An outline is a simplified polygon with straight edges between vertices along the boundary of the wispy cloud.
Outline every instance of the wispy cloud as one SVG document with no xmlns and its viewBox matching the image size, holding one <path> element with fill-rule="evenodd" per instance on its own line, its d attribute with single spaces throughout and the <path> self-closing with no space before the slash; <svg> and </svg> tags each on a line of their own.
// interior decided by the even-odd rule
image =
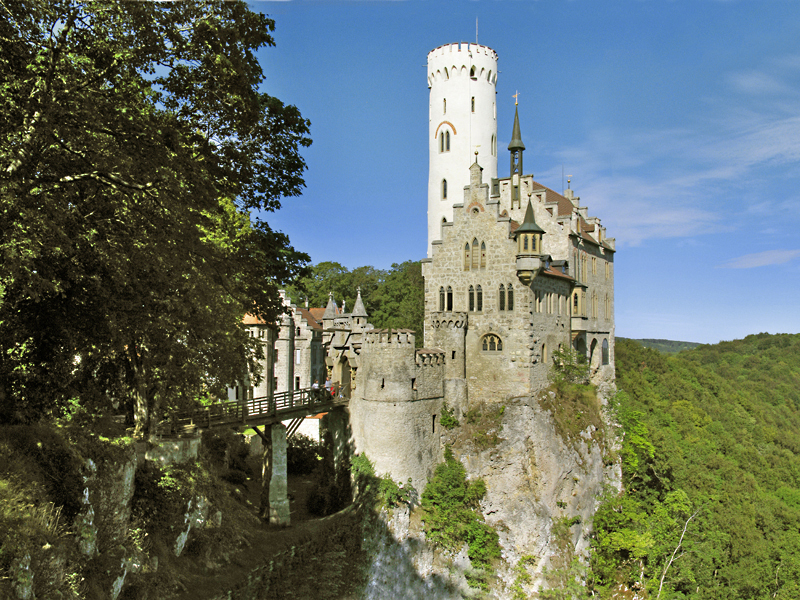
<svg viewBox="0 0 800 600">
<path fill-rule="evenodd" d="M 762 252 L 744 255 L 740 257 L 733 259 L 719 266 L 721 268 L 729 268 L 744 269 L 762 267 L 787 263 L 797 257 L 800 257 L 800 250 L 771 250 Z"/>
<path fill-rule="evenodd" d="M 708 113 L 696 116 L 696 125 L 664 128 L 659 130 L 594 130 L 583 144 L 562 151 L 559 161 L 579 176 L 573 182 L 594 214 L 602 214 L 610 235 L 617 236 L 621 244 L 636 246 L 649 239 L 696 236 L 711 231 L 735 231 L 747 214 L 765 221 L 774 218 L 776 210 L 794 214 L 800 211 L 800 202 L 795 198 L 766 198 L 753 196 L 753 189 L 764 168 L 777 167 L 800 173 L 800 96 L 797 78 L 800 71 L 800 56 L 790 55 L 768 60 L 761 70 L 742 71 L 723 76 L 727 90 L 708 100 Z M 560 180 L 560 167 L 547 174 L 552 182 Z M 730 268 L 748 268 L 737 263 Z M 761 260 L 773 260 L 776 255 Z"/>
</svg>

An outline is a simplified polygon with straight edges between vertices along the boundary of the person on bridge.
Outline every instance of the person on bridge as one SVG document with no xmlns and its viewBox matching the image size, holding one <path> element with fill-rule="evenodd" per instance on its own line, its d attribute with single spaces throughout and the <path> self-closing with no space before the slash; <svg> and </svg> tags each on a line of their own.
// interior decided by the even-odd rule
<svg viewBox="0 0 800 600">
<path fill-rule="evenodd" d="M 325 384 L 326 396 L 326 401 L 331 395 L 332 383 L 329 376 L 328 378 L 327 376 Z"/>
<path fill-rule="evenodd" d="M 312 401 L 315 403 L 320 401 L 319 395 L 320 393 L 320 388 L 319 384 L 318 379 L 315 379 L 313 384 L 312 387 Z"/>
</svg>

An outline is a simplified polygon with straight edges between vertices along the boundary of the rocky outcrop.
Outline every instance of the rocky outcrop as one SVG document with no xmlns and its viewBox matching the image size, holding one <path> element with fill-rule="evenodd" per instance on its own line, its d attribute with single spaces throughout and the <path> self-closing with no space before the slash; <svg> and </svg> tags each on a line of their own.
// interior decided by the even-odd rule
<svg viewBox="0 0 800 600">
<path fill-rule="evenodd" d="M 620 487 L 621 475 L 619 464 L 611 459 L 615 443 L 611 427 L 605 424 L 600 431 L 591 426 L 579 432 L 576 439 L 565 439 L 559 434 L 553 415 L 538 398 L 513 398 L 505 407 L 498 425 L 497 443 L 490 447 L 463 437 L 463 432 L 452 430 L 443 441 L 452 444 L 454 455 L 465 467 L 469 479 L 483 478 L 488 489 L 481 506 L 485 520 L 498 531 L 503 554 L 497 582 L 490 593 L 493 598 L 510 599 L 518 571 L 514 568 L 523 557 L 528 557 L 530 580 L 522 587 L 530 595 L 544 584 L 543 572 L 552 566 L 553 558 L 563 550 L 563 539 L 556 539 L 555 526 L 559 522 L 568 528 L 571 552 L 585 557 L 589 544 L 592 519 L 601 495 L 608 485 Z M 373 558 L 364 598 L 374 600 L 391 597 L 421 597 L 444 600 L 469 594 L 464 576 L 470 567 L 465 548 L 455 556 L 432 549 L 426 542 L 418 510 L 398 509 L 384 517 L 385 531 L 376 530 L 366 540 Z M 601 390 L 601 403 L 605 405 L 603 397 L 614 390 Z"/>
</svg>

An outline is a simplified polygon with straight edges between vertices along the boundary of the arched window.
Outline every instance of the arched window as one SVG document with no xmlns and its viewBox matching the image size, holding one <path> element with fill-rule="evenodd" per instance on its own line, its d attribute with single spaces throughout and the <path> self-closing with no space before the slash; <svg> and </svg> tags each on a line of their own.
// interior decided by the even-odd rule
<svg viewBox="0 0 800 600">
<path fill-rule="evenodd" d="M 472 243 L 472 266 L 471 264 L 472 269 L 479 269 L 479 248 L 477 239 L 474 239 Z"/>
<path fill-rule="evenodd" d="M 528 236 L 527 234 L 523 234 L 523 250 L 528 250 L 529 248 L 529 241 Z"/>
<path fill-rule="evenodd" d="M 475 111 L 475 100 L 474 95 L 471 99 L 471 112 L 474 113 Z"/>
<path fill-rule="evenodd" d="M 502 352 L 503 349 L 502 344 L 502 340 L 497 336 L 493 334 L 487 334 L 482 338 L 481 345 L 481 350 L 484 352 Z"/>
<path fill-rule="evenodd" d="M 470 70 L 470 77 L 473 79 L 475 79 L 475 66 L 472 66 Z"/>
<path fill-rule="evenodd" d="M 507 288 L 507 310 L 511 312 L 514 308 L 514 300 L 512 284 L 509 284 Z"/>
<path fill-rule="evenodd" d="M 471 247 L 469 243 L 466 243 L 464 253 L 464 270 L 467 271 L 470 269 L 471 261 L 471 253 L 470 249 Z"/>
<path fill-rule="evenodd" d="M 542 361 L 543 363 L 547 363 L 548 358 L 547 347 L 546 343 L 543 343 L 542 348 Z"/>
<path fill-rule="evenodd" d="M 481 251 L 480 266 L 482 269 L 486 267 L 486 247 L 485 242 L 481 242 Z"/>
<path fill-rule="evenodd" d="M 473 286 L 471 284 L 468 291 L 468 310 L 471 312 L 475 310 L 475 291 Z"/>
<path fill-rule="evenodd" d="M 447 180 L 443 178 L 441 188 L 441 197 L 442 201 L 447 199 Z"/>
<path fill-rule="evenodd" d="M 445 309 L 445 292 L 444 287 L 440 287 L 439 294 L 439 310 L 443 312 Z"/>
<path fill-rule="evenodd" d="M 505 308 L 505 286 L 502 284 L 500 284 L 499 289 L 499 310 L 504 312 Z"/>
<path fill-rule="evenodd" d="M 439 141 L 439 153 L 444 152 L 444 132 L 440 132 Z"/>
<path fill-rule="evenodd" d="M 491 135 L 491 155 L 494 156 L 496 155 L 496 139 L 495 135 Z"/>
<path fill-rule="evenodd" d="M 452 311 L 453 309 L 453 294 L 451 286 L 447 286 L 446 302 L 447 306 L 446 310 L 448 311 Z"/>
<path fill-rule="evenodd" d="M 578 291 L 576 291 L 573 296 L 573 310 L 572 314 L 576 316 L 580 315 L 579 314 L 579 296 Z"/>
<path fill-rule="evenodd" d="M 482 312 L 482 287 L 478 284 L 476 291 L 476 310 L 480 312 L 481 310 Z"/>
<path fill-rule="evenodd" d="M 295 333 L 296 337 L 299 337 L 301 335 L 301 331 L 300 327 L 296 327 L 296 329 Z"/>
<path fill-rule="evenodd" d="M 608 340 L 604 339 L 602 343 L 602 365 L 609 365 L 609 347 Z"/>
<path fill-rule="evenodd" d="M 445 151 L 448 152 L 450 151 L 450 135 L 449 131 L 445 131 Z"/>
<path fill-rule="evenodd" d="M 446 114 L 446 99 L 443 99 L 443 114 Z"/>
</svg>

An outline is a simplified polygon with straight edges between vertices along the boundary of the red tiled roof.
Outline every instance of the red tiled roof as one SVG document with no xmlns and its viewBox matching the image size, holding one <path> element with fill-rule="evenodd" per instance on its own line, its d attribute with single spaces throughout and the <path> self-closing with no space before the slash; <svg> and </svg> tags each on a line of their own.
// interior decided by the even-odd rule
<svg viewBox="0 0 800 600">
<path fill-rule="evenodd" d="M 321 323 L 326 309 L 324 308 L 309 308 L 308 311 L 311 315 L 316 321 Z"/>
<path fill-rule="evenodd" d="M 316 330 L 321 330 L 323 329 L 322 325 L 314 316 L 311 312 L 311 310 L 303 308 L 299 308 L 300 313 L 306 320 L 311 327 Z M 324 314 L 324 309 L 322 309 L 322 310 Z"/>
<path fill-rule="evenodd" d="M 258 324 L 263 325 L 267 325 L 268 323 L 257 317 L 248 313 L 244 317 L 242 322 L 246 325 L 254 325 Z"/>
<path fill-rule="evenodd" d="M 567 274 L 561 272 L 561 270 L 555 270 L 551 267 L 548 269 L 543 269 L 541 273 L 542 275 L 546 275 L 560 278 L 572 281 L 575 279 Z"/>
</svg>

